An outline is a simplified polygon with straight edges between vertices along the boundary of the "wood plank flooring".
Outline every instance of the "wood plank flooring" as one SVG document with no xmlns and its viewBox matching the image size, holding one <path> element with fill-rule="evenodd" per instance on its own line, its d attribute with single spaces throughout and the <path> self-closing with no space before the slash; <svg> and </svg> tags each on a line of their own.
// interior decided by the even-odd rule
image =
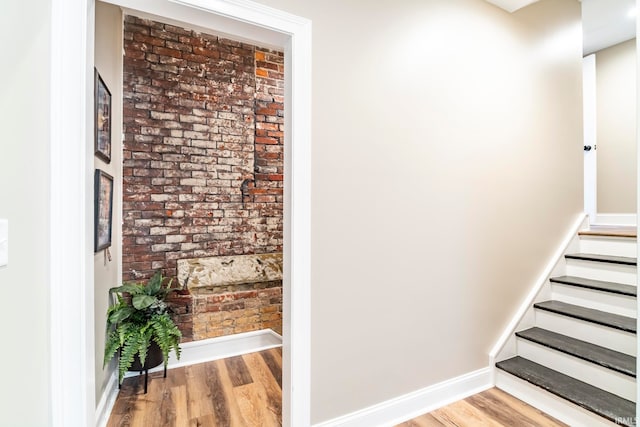
<svg viewBox="0 0 640 427">
<path fill-rule="evenodd" d="M 135 377 L 126 379 L 117 399 L 107 426 L 114 427 L 264 427 L 281 426 L 282 349 L 278 348 L 255 353 L 178 368 L 170 369 L 166 378 L 162 378 L 162 372 L 150 374 L 147 395 L 143 393 L 143 377 Z M 401 424 L 397 427 L 560 427 L 565 425 L 499 389 L 493 388 Z"/>
<path fill-rule="evenodd" d="M 566 427 L 566 425 L 497 388 L 492 388 L 406 422 L 398 425 L 397 427 L 515 427 Z"/>
<path fill-rule="evenodd" d="M 281 365 L 282 355 L 281 348 L 277 348 L 255 353 L 178 368 L 170 369 L 165 379 L 160 372 L 149 375 L 148 394 L 143 393 L 143 377 L 128 378 L 124 382 L 108 423 L 108 427 L 262 427 L 281 426 Z"/>
</svg>

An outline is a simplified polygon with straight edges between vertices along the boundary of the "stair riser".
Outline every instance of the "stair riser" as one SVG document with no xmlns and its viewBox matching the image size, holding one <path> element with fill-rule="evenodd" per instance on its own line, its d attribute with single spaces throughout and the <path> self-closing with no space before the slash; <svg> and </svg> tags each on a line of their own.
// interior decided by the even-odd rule
<svg viewBox="0 0 640 427">
<path fill-rule="evenodd" d="M 566 271 L 566 275 L 570 276 L 574 276 L 598 280 L 614 282 L 631 285 L 637 285 L 636 266 L 631 266 L 599 262 L 585 261 L 581 260 L 567 259 Z"/>
<path fill-rule="evenodd" d="M 637 247 L 635 239 L 625 238 L 600 237 L 588 236 L 581 236 L 579 245 L 581 253 L 593 253 L 597 254 L 633 257 L 637 257 Z"/>
<path fill-rule="evenodd" d="M 635 334 L 588 322 L 554 313 L 536 309 L 535 312 L 535 325 L 541 328 L 569 336 L 581 340 L 634 356 L 636 355 L 636 336 Z"/>
<path fill-rule="evenodd" d="M 556 396 L 542 389 L 499 369 L 496 369 L 496 385 L 497 387 L 542 411 L 571 426 L 608 427 L 620 426 L 595 414 Z"/>
<path fill-rule="evenodd" d="M 609 312 L 635 318 L 637 311 L 637 302 L 635 297 L 603 292 L 596 290 L 551 282 L 552 299 L 581 306 Z"/>
<path fill-rule="evenodd" d="M 635 378 L 611 370 L 606 368 L 535 343 L 518 337 L 517 344 L 518 355 L 525 358 L 559 372 L 577 379 L 624 398 L 632 401 L 636 401 L 636 391 Z"/>
</svg>

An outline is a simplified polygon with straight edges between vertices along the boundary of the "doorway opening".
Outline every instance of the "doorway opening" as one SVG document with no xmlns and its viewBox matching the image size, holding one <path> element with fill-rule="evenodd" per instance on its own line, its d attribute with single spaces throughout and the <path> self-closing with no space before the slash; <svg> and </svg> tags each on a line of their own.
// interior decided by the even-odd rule
<svg viewBox="0 0 640 427">
<path fill-rule="evenodd" d="M 617 225 L 636 226 L 636 173 L 637 169 L 636 126 L 636 29 L 635 0 L 612 2 L 604 0 L 584 0 L 582 4 L 583 38 L 584 145 L 584 209 L 593 225 Z"/>
<path fill-rule="evenodd" d="M 93 154 L 85 142 L 91 140 L 92 128 L 91 111 L 93 70 L 94 2 L 90 0 L 65 1 L 57 0 L 52 3 L 52 57 L 52 122 L 51 152 L 52 156 L 51 185 L 52 191 L 51 264 L 51 271 L 52 365 L 60 368 L 51 373 L 52 424 L 56 426 L 95 424 L 95 396 L 92 371 L 96 356 L 93 343 L 94 311 L 93 271 L 91 223 L 93 197 L 91 185 Z M 198 1 L 167 1 L 117 0 L 108 2 L 124 9 L 188 23 L 196 27 L 211 28 L 241 40 L 262 40 L 285 51 L 285 139 L 283 323 L 284 350 L 283 365 L 283 425 L 309 425 L 309 380 L 310 194 L 310 21 L 247 1 L 202 2 Z M 68 215 L 71 205 L 80 208 L 79 215 Z M 61 117 L 59 111 L 68 111 L 68 115 Z M 63 159 L 65 153 L 76 153 Z M 67 356 L 75 350 L 74 357 Z"/>
</svg>

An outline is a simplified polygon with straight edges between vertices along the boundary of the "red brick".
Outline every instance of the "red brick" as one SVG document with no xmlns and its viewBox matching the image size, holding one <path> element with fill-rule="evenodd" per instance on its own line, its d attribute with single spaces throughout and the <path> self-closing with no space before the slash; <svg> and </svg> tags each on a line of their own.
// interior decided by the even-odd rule
<svg viewBox="0 0 640 427">
<path fill-rule="evenodd" d="M 156 22 L 126 16 L 125 21 L 125 55 L 123 104 L 125 141 L 123 155 L 123 278 L 141 280 L 160 268 L 168 275 L 176 275 L 176 261 L 183 258 L 276 251 L 282 251 L 282 230 L 283 112 L 283 71 L 284 57 L 281 53 Z M 281 329 L 281 319 L 261 318 L 261 314 L 281 313 L 280 293 L 273 294 L 274 304 L 269 305 L 268 295 L 258 298 L 256 290 L 228 293 L 218 301 L 204 306 L 212 312 L 229 310 L 244 316 L 238 325 L 211 328 L 213 334 L 234 333 L 270 327 Z M 187 340 L 193 338 L 193 296 L 185 295 L 174 316 Z M 266 304 L 262 312 L 254 304 Z"/>
</svg>

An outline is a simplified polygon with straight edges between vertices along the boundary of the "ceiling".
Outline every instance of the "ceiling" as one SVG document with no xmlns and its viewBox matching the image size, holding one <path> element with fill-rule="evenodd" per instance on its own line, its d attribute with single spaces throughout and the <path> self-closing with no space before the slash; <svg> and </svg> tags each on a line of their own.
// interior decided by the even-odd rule
<svg viewBox="0 0 640 427">
<path fill-rule="evenodd" d="M 582 4 L 583 36 L 583 53 L 586 55 L 636 37 L 635 16 L 629 16 L 629 12 L 635 5 L 635 0 L 580 0 Z M 511 13 L 515 11 L 538 1 L 539 0 L 485 0 Z"/>
<path fill-rule="evenodd" d="M 635 16 L 629 16 L 629 12 L 635 5 L 635 0 L 582 0 L 583 38 L 583 50 L 584 56 L 610 46 L 632 39 L 636 36 L 636 31 L 635 24 L 636 20 Z"/>
<path fill-rule="evenodd" d="M 539 0 L 485 0 L 511 13 L 521 8 L 533 3 L 537 2 Z"/>
</svg>

